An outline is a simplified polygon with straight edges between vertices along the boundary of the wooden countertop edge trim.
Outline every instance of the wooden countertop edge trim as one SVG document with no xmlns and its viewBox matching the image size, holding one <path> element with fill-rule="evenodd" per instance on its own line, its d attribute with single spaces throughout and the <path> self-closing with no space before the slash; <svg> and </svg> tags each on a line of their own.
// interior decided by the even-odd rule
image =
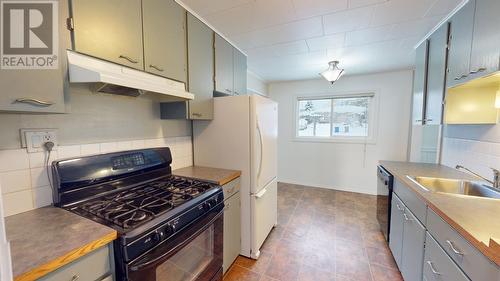
<svg viewBox="0 0 500 281">
<path fill-rule="evenodd" d="M 435 205 L 416 190 L 412 182 L 407 179 L 406 176 L 401 176 L 393 171 L 389 168 L 384 167 L 394 174 L 396 178 L 404 183 L 411 188 L 414 193 L 420 198 L 425 201 L 430 208 L 434 211 L 450 225 L 461 235 L 470 243 L 475 247 L 482 253 L 490 260 L 498 266 L 500 266 L 500 253 L 497 253 L 496 250 L 491 249 L 489 246 L 478 240 L 469 233 L 458 224 L 456 223 L 443 212 Z"/>
<path fill-rule="evenodd" d="M 225 178 L 219 181 L 219 185 L 224 185 L 236 179 L 241 176 L 241 171 L 236 171 L 238 172 L 234 172 L 232 175 Z"/>
<path fill-rule="evenodd" d="M 46 275 L 47 274 L 56 270 L 101 247 L 108 244 L 113 241 L 117 238 L 117 232 L 113 231 L 106 235 L 83 246 L 73 250 L 69 252 L 65 255 L 57 258 L 51 261 L 30 270 L 17 276 L 15 276 L 14 281 L 28 281 L 35 280 Z"/>
</svg>

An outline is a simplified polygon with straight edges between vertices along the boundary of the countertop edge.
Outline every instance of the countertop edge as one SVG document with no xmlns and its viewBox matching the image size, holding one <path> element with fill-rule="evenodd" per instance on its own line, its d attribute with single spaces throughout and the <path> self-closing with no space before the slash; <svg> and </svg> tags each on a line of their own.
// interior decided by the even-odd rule
<svg viewBox="0 0 500 281">
<path fill-rule="evenodd" d="M 220 185 L 224 185 L 236 179 L 241 176 L 242 172 L 239 170 L 225 169 L 206 166 L 198 166 L 194 165 L 174 170 L 172 172 L 173 175 L 181 176 L 193 179 L 203 180 L 214 183 Z M 221 173 L 215 177 L 214 172 Z"/>
<path fill-rule="evenodd" d="M 117 237 L 117 232 L 114 230 L 109 233 L 93 241 L 73 250 L 69 252 L 65 255 L 48 262 L 14 277 L 14 281 L 28 281 L 37 279 L 42 277 L 68 264 L 93 251 L 114 241 Z"/>
<path fill-rule="evenodd" d="M 500 253 L 497 253 L 496 250 L 492 250 L 489 246 L 478 240 L 474 237 L 467 231 L 461 226 L 452 219 L 436 205 L 418 191 L 414 183 L 409 180 L 405 175 L 401 175 L 396 171 L 390 168 L 390 161 L 379 161 L 379 164 L 389 171 L 394 176 L 403 183 L 407 186 L 420 198 L 425 201 L 428 206 L 435 212 L 463 237 L 477 249 L 486 257 L 493 263 L 500 267 Z M 491 238 L 490 238 L 490 244 L 495 241 Z"/>
</svg>

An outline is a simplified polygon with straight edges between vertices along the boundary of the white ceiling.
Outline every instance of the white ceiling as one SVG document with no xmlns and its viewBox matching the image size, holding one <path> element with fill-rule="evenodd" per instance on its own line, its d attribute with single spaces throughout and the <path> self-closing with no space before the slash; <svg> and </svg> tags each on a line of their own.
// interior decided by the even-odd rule
<svg viewBox="0 0 500 281">
<path fill-rule="evenodd" d="M 412 68 L 414 59 L 414 46 L 441 20 L 463 1 L 461 0 L 182 0 L 182 2 L 198 14 L 248 55 L 248 68 L 268 81 L 318 78 L 318 73 L 327 68 L 328 60 L 340 60 L 340 66 L 346 70 L 346 75 L 368 73 L 399 69 Z"/>
</svg>

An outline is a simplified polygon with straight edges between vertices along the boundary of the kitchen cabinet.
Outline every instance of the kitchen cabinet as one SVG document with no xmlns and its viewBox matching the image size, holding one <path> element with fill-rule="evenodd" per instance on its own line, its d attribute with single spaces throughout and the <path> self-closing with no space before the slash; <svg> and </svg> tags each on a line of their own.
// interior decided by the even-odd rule
<svg viewBox="0 0 500 281">
<path fill-rule="evenodd" d="M 474 26 L 472 40 L 472 46 L 470 62 L 470 70 L 469 75 L 473 78 L 481 77 L 499 70 L 500 56 L 500 17 L 498 16 L 500 9 L 500 1 L 496 0 L 476 0 L 474 20 Z"/>
<path fill-rule="evenodd" d="M 429 39 L 428 71 L 427 74 L 427 89 L 425 97 L 425 106 L 423 124 L 442 124 L 443 108 L 443 103 L 446 86 L 445 76 L 446 77 L 447 58 L 448 36 L 449 24 L 445 23 L 433 33 Z"/>
<path fill-rule="evenodd" d="M 415 69 L 413 87 L 412 119 L 412 123 L 415 125 L 422 125 L 424 118 L 424 98 L 427 92 L 427 79 L 428 57 L 428 51 L 429 41 L 425 40 L 416 50 Z"/>
<path fill-rule="evenodd" d="M 209 120 L 213 118 L 214 62 L 214 32 L 207 26 L 194 16 L 188 13 L 187 17 L 188 27 L 188 45 L 189 67 L 189 91 L 195 95 L 195 99 L 189 102 L 189 119 L 202 119 Z"/>
<path fill-rule="evenodd" d="M 422 264 L 424 253 L 425 237 L 426 229 L 412 213 L 409 208 L 405 208 L 403 215 L 404 220 L 403 231 L 403 239 L 401 255 L 401 265 L 400 270 L 405 281 L 418 281 L 422 280 Z"/>
<path fill-rule="evenodd" d="M 72 0 L 73 38 L 74 50 L 86 54 L 106 60 L 141 70 L 144 70 L 143 55 L 143 43 L 141 5 L 141 0 L 109 0 L 105 1 L 97 0 Z"/>
<path fill-rule="evenodd" d="M 389 247 L 398 266 L 400 269 L 402 266 L 402 254 L 403 240 L 404 212 L 404 205 L 397 195 L 396 197 L 393 193 L 391 205 L 391 215 L 389 241 Z"/>
<path fill-rule="evenodd" d="M 215 52 L 215 91 L 228 95 L 234 95 L 233 73 L 234 69 L 233 58 L 233 46 L 218 34 L 215 34 L 215 40 L 214 44 Z"/>
<path fill-rule="evenodd" d="M 470 279 L 466 276 L 463 273 L 455 264 L 432 237 L 428 232 L 426 235 L 426 245 L 424 261 L 423 280 L 428 281 L 469 281 Z M 493 279 L 487 279 L 489 280 L 493 280 Z M 488 280 L 486 279 L 482 279 L 483 280 Z"/>
<path fill-rule="evenodd" d="M 233 66 L 234 74 L 233 72 L 234 86 L 234 95 L 243 95 L 247 93 L 247 58 L 245 55 L 235 48 L 233 48 Z"/>
<path fill-rule="evenodd" d="M 65 266 L 54 271 L 39 279 L 39 281 L 57 281 L 80 280 L 110 280 L 114 268 L 112 257 L 113 253 L 112 244 L 102 247 L 76 260 Z"/>
<path fill-rule="evenodd" d="M 225 206 L 224 213 L 224 232 L 223 269 L 224 274 L 227 271 L 238 256 L 241 250 L 241 201 L 239 189 L 240 187 L 240 179 L 238 178 L 223 186 L 225 200 L 224 202 Z"/>
<path fill-rule="evenodd" d="M 173 0 L 142 0 L 142 7 L 143 29 L 144 51 L 144 61 L 145 71 L 182 82 L 186 82 L 187 76 L 187 57 L 186 34 L 186 11 L 178 4 Z"/>
<path fill-rule="evenodd" d="M 455 15 L 453 15 L 450 21 L 450 38 L 449 47 L 448 64 L 447 87 L 452 87 L 464 82 L 469 74 L 471 49 L 471 45 L 473 33 L 474 18 L 475 4 L 476 0 L 471 0 L 463 6 Z"/>
</svg>

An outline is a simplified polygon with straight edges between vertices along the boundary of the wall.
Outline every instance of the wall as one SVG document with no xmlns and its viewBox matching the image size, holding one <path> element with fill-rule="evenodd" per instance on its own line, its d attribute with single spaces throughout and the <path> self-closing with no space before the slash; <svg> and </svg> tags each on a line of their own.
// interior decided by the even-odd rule
<svg viewBox="0 0 500 281">
<path fill-rule="evenodd" d="M 249 94 L 257 94 L 265 96 L 269 95 L 268 94 L 268 88 L 267 90 L 268 85 L 267 85 L 266 81 L 256 74 L 251 71 L 247 70 L 247 90 Z"/>
<path fill-rule="evenodd" d="M 279 103 L 278 173 L 278 180 L 285 182 L 371 194 L 376 194 L 376 166 L 379 160 L 406 160 L 407 152 L 412 85 L 412 71 L 399 71 L 378 74 L 355 76 L 345 76 L 337 82 L 333 86 L 321 79 L 289 82 L 273 83 L 269 84 L 269 96 Z M 360 143 L 319 142 L 304 142 L 294 141 L 294 120 L 296 101 L 297 97 L 342 94 L 347 92 L 353 93 L 368 92 L 374 92 L 379 100 L 377 138 L 375 142 L 367 145 Z"/>
<path fill-rule="evenodd" d="M 451 167 L 458 165 L 462 165 L 488 178 L 492 178 L 492 172 L 490 168 L 495 168 L 500 170 L 500 125 L 447 125 L 444 130 L 444 134 L 442 156 L 442 164 Z"/>
<path fill-rule="evenodd" d="M 21 150 L 19 128 L 58 128 L 59 148 L 53 152 L 50 160 L 123 150 L 163 146 L 171 147 L 174 161 L 173 168 L 178 168 L 192 165 L 191 126 L 190 120 L 160 120 L 160 114 L 159 103 L 145 97 L 135 98 L 104 94 L 95 94 L 89 91 L 87 86 L 71 86 L 69 97 L 69 114 L 22 114 L 0 113 L 0 183 L 4 201 L 4 210 L 6 216 L 52 204 L 51 190 L 47 177 L 47 172 L 44 162 L 46 154 L 42 153 L 27 153 L 25 148 Z"/>
</svg>

